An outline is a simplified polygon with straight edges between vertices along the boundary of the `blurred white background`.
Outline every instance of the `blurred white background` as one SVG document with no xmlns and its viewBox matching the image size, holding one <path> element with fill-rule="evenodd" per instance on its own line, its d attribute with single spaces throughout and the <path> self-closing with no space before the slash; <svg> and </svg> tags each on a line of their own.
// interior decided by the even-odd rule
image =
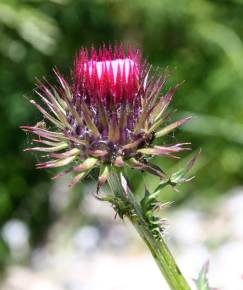
<svg viewBox="0 0 243 290">
<path fill-rule="evenodd" d="M 5 279 L 0 288 L 4 290 L 131 290 L 137 289 L 144 290 L 150 289 L 157 290 L 168 288 L 157 267 L 152 257 L 139 237 L 127 220 L 122 221 L 114 216 L 114 210 L 107 204 L 97 200 L 89 193 L 82 204 L 79 212 L 97 218 L 99 223 L 78 227 L 68 219 L 63 218 L 53 225 L 49 233 L 47 243 L 30 254 L 28 242 L 28 228 L 20 220 L 10 220 L 3 229 L 3 236 L 10 248 L 13 259 L 20 260 L 25 256 L 31 255 L 28 263 L 10 266 Z M 169 220 L 166 237 L 171 249 L 188 281 L 193 285 L 192 279 L 197 277 L 202 266 L 208 259 L 210 263 L 209 280 L 212 286 L 225 290 L 243 290 L 243 231 L 242 227 L 243 215 L 242 205 L 243 201 L 243 188 L 237 188 L 230 193 L 215 201 L 213 205 L 193 200 L 176 209 L 172 206 L 161 214 Z M 57 197 L 55 189 L 51 198 L 57 210 L 65 205 L 65 191 Z"/>
</svg>

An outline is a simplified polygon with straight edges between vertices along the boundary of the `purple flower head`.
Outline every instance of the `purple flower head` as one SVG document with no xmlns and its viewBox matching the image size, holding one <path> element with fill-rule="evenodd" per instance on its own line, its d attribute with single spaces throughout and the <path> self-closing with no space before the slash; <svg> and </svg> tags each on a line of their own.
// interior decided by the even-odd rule
<svg viewBox="0 0 243 290">
<path fill-rule="evenodd" d="M 59 72 L 55 71 L 58 82 L 58 86 L 53 86 L 47 83 L 40 83 L 36 92 L 44 104 L 42 106 L 32 99 L 31 101 L 43 115 L 44 121 L 38 123 L 34 126 L 22 126 L 22 129 L 38 136 L 34 141 L 41 145 L 26 150 L 46 152 L 45 159 L 42 163 L 37 164 L 37 168 L 50 168 L 67 166 L 69 167 L 55 177 L 59 177 L 71 171 L 76 173 L 71 185 L 75 184 L 90 172 L 94 167 L 100 167 L 99 185 L 103 184 L 108 178 L 110 166 L 121 167 L 126 166 L 147 171 L 163 178 L 164 174 L 160 168 L 149 163 L 146 157 L 156 155 L 172 157 L 176 157 L 175 154 L 187 148 L 188 143 L 184 143 L 159 146 L 154 144 L 154 140 L 169 133 L 177 127 L 185 123 L 190 118 L 185 118 L 165 126 L 169 115 L 166 111 L 179 85 L 171 89 L 163 95 L 162 91 L 169 77 L 164 72 L 160 77 L 157 72 L 151 75 L 151 65 L 142 61 L 140 50 L 128 49 L 127 53 L 122 46 L 113 49 L 104 47 L 98 50 L 92 49 L 90 53 L 85 49 L 81 49 L 75 61 L 71 82 L 66 81 Z"/>
</svg>

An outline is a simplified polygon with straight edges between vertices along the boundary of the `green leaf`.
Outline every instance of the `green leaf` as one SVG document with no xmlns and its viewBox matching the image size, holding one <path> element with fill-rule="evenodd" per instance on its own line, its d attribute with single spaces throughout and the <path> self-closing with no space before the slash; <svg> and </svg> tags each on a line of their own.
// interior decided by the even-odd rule
<svg viewBox="0 0 243 290">
<path fill-rule="evenodd" d="M 198 277 L 195 282 L 196 282 L 197 289 L 200 290 L 213 290 L 213 289 L 209 287 L 208 278 L 207 276 L 208 272 L 209 265 L 209 261 L 207 261 L 203 266 L 200 272 Z"/>
</svg>

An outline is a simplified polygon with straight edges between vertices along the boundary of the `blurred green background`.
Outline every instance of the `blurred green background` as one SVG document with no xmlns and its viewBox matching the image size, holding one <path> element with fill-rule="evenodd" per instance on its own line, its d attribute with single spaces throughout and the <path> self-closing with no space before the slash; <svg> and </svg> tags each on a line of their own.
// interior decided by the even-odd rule
<svg viewBox="0 0 243 290">
<path fill-rule="evenodd" d="M 213 200 L 243 182 L 243 43 L 243 1 L 239 0 L 230 1 L 174 0 L 86 0 L 0 0 L 0 157 L 0 229 L 11 219 L 19 219 L 25 222 L 30 230 L 30 238 L 32 247 L 44 241 L 48 228 L 60 214 L 74 214 L 82 195 L 82 185 L 72 191 L 69 202 L 63 213 L 54 212 L 50 204 L 49 194 L 53 188 L 52 171 L 36 171 L 34 165 L 39 156 L 22 152 L 31 139 L 19 129 L 19 125 L 34 124 L 42 119 L 37 111 L 32 107 L 24 96 L 31 97 L 36 79 L 45 76 L 50 82 L 54 80 L 52 69 L 56 65 L 65 75 L 69 75 L 74 55 L 80 46 L 99 45 L 103 43 L 125 42 L 141 48 L 145 57 L 154 65 L 174 67 L 174 74 L 170 85 L 187 80 L 175 97 L 172 107 L 178 109 L 177 116 L 194 115 L 192 121 L 169 138 L 184 141 L 191 140 L 193 149 L 202 148 L 203 152 L 194 170 L 197 177 L 193 182 L 182 187 L 179 193 L 171 191 L 163 193 L 162 199 L 175 200 L 177 205 L 192 197 L 206 203 Z M 8 246 L 0 234 L 0 269 L 10 262 Z M 174 162 L 164 159 L 156 162 L 173 172 Z M 133 173 L 132 184 L 140 189 L 140 176 Z M 157 180 L 145 178 L 151 187 Z"/>
</svg>

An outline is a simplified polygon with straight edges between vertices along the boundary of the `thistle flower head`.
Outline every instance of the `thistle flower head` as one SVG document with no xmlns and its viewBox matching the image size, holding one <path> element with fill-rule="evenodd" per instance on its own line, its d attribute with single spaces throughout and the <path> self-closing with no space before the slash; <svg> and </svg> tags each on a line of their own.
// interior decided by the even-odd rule
<svg viewBox="0 0 243 290">
<path fill-rule="evenodd" d="M 100 167 L 99 185 L 103 184 L 107 180 L 110 166 L 121 167 L 126 166 L 147 171 L 163 178 L 164 174 L 159 168 L 149 163 L 146 157 L 156 155 L 174 157 L 177 152 L 187 149 L 187 143 L 174 144 L 166 146 L 153 145 L 156 138 L 166 135 L 177 127 L 185 123 L 190 118 L 186 118 L 164 126 L 169 115 L 165 112 L 179 86 L 174 87 L 164 94 L 163 89 L 168 79 L 165 73 L 160 76 L 156 72 L 151 76 L 151 66 L 146 62 L 142 62 L 140 50 L 129 50 L 125 53 L 123 46 L 112 49 L 104 47 L 98 51 L 92 49 L 90 53 L 85 49 L 81 49 L 75 61 L 72 77 L 72 81 L 68 82 L 59 72 L 55 71 L 58 82 L 57 87 L 46 83 L 40 83 L 36 91 L 41 100 L 43 105 L 38 104 L 34 99 L 30 101 L 43 114 L 44 122 L 40 122 L 33 126 L 22 126 L 22 129 L 38 136 L 34 141 L 41 145 L 26 150 L 45 152 L 45 160 L 41 163 L 37 164 L 37 168 L 50 168 L 68 166 L 69 168 L 57 175 L 59 177 L 71 171 L 76 173 L 71 185 L 78 183 L 90 170 L 96 167 Z"/>
</svg>

